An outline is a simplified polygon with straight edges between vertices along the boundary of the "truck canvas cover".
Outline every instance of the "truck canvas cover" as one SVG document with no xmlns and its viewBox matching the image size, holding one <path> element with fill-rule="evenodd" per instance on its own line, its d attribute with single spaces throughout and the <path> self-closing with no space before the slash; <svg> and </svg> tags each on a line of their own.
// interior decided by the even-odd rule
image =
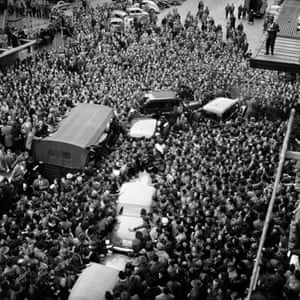
<svg viewBox="0 0 300 300">
<path fill-rule="evenodd" d="M 89 151 L 89 147 L 98 144 L 103 134 L 113 115 L 113 110 L 109 107 L 101 105 L 91 104 L 84 103 L 86 104 L 81 104 L 72 109 L 68 116 L 62 120 L 57 131 L 51 135 L 43 139 L 34 141 L 33 150 L 34 158 L 38 161 L 51 165 L 73 169 L 83 169 L 86 163 Z"/>
</svg>

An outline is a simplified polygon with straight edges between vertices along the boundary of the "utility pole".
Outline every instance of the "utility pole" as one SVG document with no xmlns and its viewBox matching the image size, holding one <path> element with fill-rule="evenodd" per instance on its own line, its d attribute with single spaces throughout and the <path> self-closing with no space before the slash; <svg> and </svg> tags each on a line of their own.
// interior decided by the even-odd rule
<svg viewBox="0 0 300 300">
<path fill-rule="evenodd" d="M 61 34 L 62 46 L 63 52 L 64 50 L 64 41 L 63 28 L 61 24 Z"/>
<path fill-rule="evenodd" d="M 255 290 L 259 276 L 260 265 L 261 261 L 263 248 L 267 234 L 270 222 L 272 215 L 273 208 L 275 201 L 282 173 L 284 162 L 286 158 L 287 154 L 287 150 L 290 136 L 291 135 L 292 127 L 295 115 L 295 109 L 292 109 L 290 115 L 289 120 L 287 126 L 286 134 L 284 139 L 282 149 L 280 155 L 280 159 L 277 170 L 276 175 L 275 181 L 273 187 L 273 189 L 266 216 L 262 233 L 254 265 L 252 274 L 249 288 L 248 293 L 246 300 L 250 300 L 253 291 Z"/>
</svg>

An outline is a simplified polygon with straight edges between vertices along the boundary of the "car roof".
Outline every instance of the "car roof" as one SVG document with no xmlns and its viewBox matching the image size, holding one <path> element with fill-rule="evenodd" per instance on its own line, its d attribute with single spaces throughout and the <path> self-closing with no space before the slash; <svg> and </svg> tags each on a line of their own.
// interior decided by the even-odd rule
<svg viewBox="0 0 300 300">
<path fill-rule="evenodd" d="M 208 103 L 204 106 L 203 105 L 203 110 L 207 112 L 212 113 L 216 115 L 220 116 L 224 113 L 234 105 L 238 102 L 238 99 L 231 99 L 222 97 L 218 97 Z"/>
<path fill-rule="evenodd" d="M 65 2 L 59 2 L 55 5 L 53 6 L 55 7 L 69 6 L 70 6 L 70 4 Z"/>
<path fill-rule="evenodd" d="M 137 10 L 145 11 L 139 7 L 133 6 L 126 9 L 129 11 L 139 9 Z"/>
<path fill-rule="evenodd" d="M 152 91 L 145 94 L 146 97 L 151 100 L 155 100 L 172 99 L 177 99 L 177 93 L 174 91 L 168 90 L 164 90 L 166 91 Z"/>
<path fill-rule="evenodd" d="M 114 233 L 117 238 L 122 240 L 133 241 L 135 238 L 135 232 L 127 229 L 131 228 L 138 227 L 143 225 L 144 223 L 142 218 L 133 216 L 118 215 L 117 218 L 118 225 L 115 230 Z"/>
<path fill-rule="evenodd" d="M 126 16 L 127 14 L 128 13 L 122 10 L 114 10 L 111 12 L 111 15 L 117 14 L 116 15 Z"/>
<path fill-rule="evenodd" d="M 110 23 L 123 23 L 124 22 L 122 18 L 120 18 L 114 17 L 110 19 Z"/>
<path fill-rule="evenodd" d="M 128 204 L 140 206 L 140 208 L 147 208 L 151 207 L 153 197 L 155 193 L 155 189 L 153 186 L 136 182 L 129 182 L 123 184 L 120 190 L 120 195 L 118 201 L 120 205 L 124 204 Z M 143 195 L 143 197 L 140 196 Z"/>
<path fill-rule="evenodd" d="M 139 138 L 143 137 L 147 138 L 151 138 L 154 135 L 156 127 L 157 120 L 152 118 L 138 118 L 133 120 L 131 125 L 129 135 L 132 137 Z"/>
</svg>

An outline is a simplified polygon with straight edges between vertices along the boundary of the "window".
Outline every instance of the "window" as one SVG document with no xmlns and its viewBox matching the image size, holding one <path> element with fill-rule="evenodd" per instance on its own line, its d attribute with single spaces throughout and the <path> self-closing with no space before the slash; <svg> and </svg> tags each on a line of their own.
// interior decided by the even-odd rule
<svg viewBox="0 0 300 300">
<path fill-rule="evenodd" d="M 56 158 L 60 156 L 59 153 L 59 151 L 55 149 L 49 149 L 48 152 L 48 157 L 52 157 Z"/>
<path fill-rule="evenodd" d="M 62 154 L 62 158 L 65 160 L 71 160 L 71 153 L 69 152 L 62 151 L 61 154 Z"/>
</svg>

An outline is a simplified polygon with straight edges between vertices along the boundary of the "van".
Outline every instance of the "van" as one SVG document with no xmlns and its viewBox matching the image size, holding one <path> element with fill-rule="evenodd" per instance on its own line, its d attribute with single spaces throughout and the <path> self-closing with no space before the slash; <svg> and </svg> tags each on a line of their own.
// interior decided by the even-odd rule
<svg viewBox="0 0 300 300">
<path fill-rule="evenodd" d="M 165 91 L 152 91 L 144 95 L 140 108 L 140 110 L 142 114 L 151 115 L 157 115 L 168 114 L 174 111 L 174 109 L 182 104 L 182 100 L 180 99 L 175 91 L 167 90 Z"/>
</svg>

